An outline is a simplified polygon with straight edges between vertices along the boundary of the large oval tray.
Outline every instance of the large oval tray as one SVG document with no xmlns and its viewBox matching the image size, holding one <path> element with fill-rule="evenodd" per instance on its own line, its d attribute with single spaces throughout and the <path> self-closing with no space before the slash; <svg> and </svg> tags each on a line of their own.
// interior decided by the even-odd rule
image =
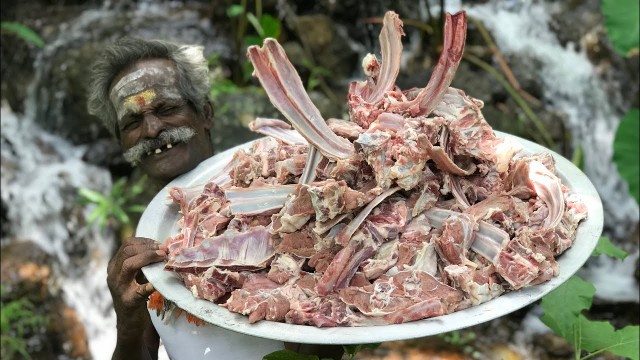
<svg viewBox="0 0 640 360">
<path fill-rule="evenodd" d="M 142 269 L 146 277 L 162 295 L 190 313 L 207 322 L 237 332 L 270 339 L 301 343 L 330 344 L 355 344 L 381 342 L 415 338 L 443 333 L 483 323 L 505 315 L 529 305 L 560 285 L 575 273 L 588 259 L 599 239 L 603 225 L 603 211 L 601 201 L 593 185 L 582 171 L 557 153 L 524 139 L 496 131 L 497 136 L 515 140 L 523 146 L 525 153 L 551 152 L 556 161 L 557 171 L 564 184 L 570 188 L 572 193 L 579 193 L 588 208 L 588 217 L 579 225 L 574 245 L 557 259 L 560 266 L 560 274 L 545 283 L 511 292 L 477 306 L 443 316 L 400 324 L 363 327 L 347 327 L 323 328 L 266 321 L 249 324 L 248 317 L 233 313 L 211 302 L 195 298 L 174 273 L 163 270 L 163 263 L 152 264 Z M 186 187 L 204 183 L 218 170 L 222 169 L 238 149 L 249 147 L 251 143 L 246 143 L 215 155 L 189 172 L 177 178 L 155 196 L 144 212 L 138 226 L 136 235 L 164 242 L 167 237 L 178 232 L 177 222 L 179 218 L 178 208 L 167 201 L 167 188 L 171 186 Z"/>
</svg>

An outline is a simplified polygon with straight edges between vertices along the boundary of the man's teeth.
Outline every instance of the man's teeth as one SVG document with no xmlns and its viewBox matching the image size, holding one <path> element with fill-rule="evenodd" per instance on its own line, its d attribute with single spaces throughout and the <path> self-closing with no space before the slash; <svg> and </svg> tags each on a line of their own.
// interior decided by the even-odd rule
<svg viewBox="0 0 640 360">
<path fill-rule="evenodd" d="M 162 149 L 166 147 L 166 150 L 170 149 L 174 146 L 171 144 L 167 144 L 167 145 L 156 149 L 153 151 L 151 151 L 147 152 L 147 156 L 149 156 L 152 154 L 159 154 L 164 150 Z"/>
</svg>

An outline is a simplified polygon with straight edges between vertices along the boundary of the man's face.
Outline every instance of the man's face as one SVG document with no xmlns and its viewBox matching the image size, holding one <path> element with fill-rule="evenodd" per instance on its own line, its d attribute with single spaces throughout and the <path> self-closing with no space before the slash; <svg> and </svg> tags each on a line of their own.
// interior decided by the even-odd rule
<svg viewBox="0 0 640 360">
<path fill-rule="evenodd" d="M 119 73 L 113 80 L 110 95 L 110 99 L 116 110 L 117 114 L 121 146 L 127 160 L 138 165 L 152 179 L 168 182 L 174 178 L 192 169 L 202 161 L 213 154 L 212 147 L 207 130 L 211 128 L 210 111 L 206 116 L 197 115 L 191 104 L 181 97 L 176 84 L 178 74 L 172 61 L 164 59 L 145 59 L 137 62 Z"/>
</svg>

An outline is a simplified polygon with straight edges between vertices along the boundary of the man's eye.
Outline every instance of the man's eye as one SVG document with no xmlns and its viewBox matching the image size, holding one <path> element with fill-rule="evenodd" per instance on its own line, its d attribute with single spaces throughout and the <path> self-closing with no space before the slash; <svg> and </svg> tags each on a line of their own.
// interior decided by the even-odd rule
<svg viewBox="0 0 640 360">
<path fill-rule="evenodd" d="M 140 123 L 140 120 L 138 119 L 132 119 L 125 122 L 122 127 L 122 130 L 130 130 L 134 129 L 138 127 Z"/>
<path fill-rule="evenodd" d="M 157 114 L 161 116 L 165 116 L 172 115 L 176 113 L 180 110 L 180 107 L 178 106 L 168 106 L 158 109 Z"/>
</svg>

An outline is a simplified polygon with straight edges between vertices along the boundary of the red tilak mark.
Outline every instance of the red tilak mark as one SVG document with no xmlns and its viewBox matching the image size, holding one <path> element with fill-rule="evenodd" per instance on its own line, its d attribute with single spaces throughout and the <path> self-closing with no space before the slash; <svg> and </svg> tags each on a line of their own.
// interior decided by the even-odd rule
<svg viewBox="0 0 640 360">
<path fill-rule="evenodd" d="M 145 99 L 142 95 L 138 95 L 137 97 L 136 95 L 135 101 L 139 108 L 145 105 L 146 104 L 146 100 Z"/>
</svg>

